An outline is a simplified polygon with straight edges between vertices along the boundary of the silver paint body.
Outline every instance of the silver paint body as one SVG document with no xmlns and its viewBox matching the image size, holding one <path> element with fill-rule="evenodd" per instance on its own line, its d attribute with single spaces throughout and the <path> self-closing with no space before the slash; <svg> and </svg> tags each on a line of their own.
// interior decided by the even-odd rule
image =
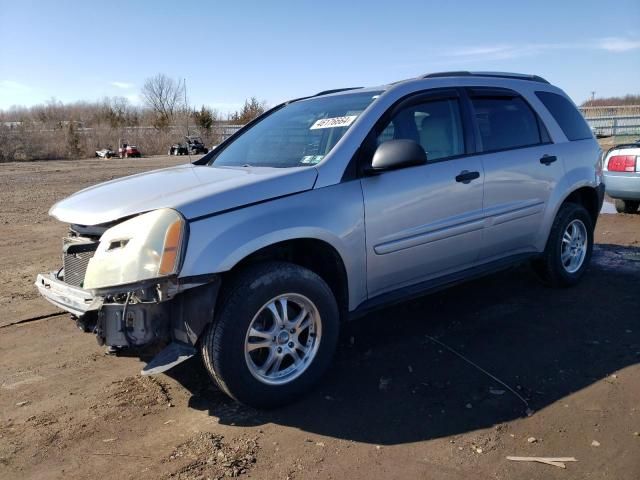
<svg viewBox="0 0 640 480">
<path fill-rule="evenodd" d="M 468 77 L 409 80 L 383 88 L 384 92 L 363 112 L 324 160 L 315 166 L 285 169 L 216 167 L 187 165 L 128 177 L 86 189 L 53 206 L 51 214 L 62 221 L 86 225 L 99 224 L 162 207 L 174 208 L 190 220 L 188 244 L 180 277 L 228 271 L 249 254 L 279 241 L 303 238 L 319 239 L 333 246 L 344 262 L 348 279 L 349 310 L 382 293 L 520 253 L 543 251 L 557 208 L 572 191 L 585 186 L 597 187 L 601 181 L 596 169 L 600 150 L 595 139 L 569 142 L 551 115 L 535 96 L 535 90 L 566 94 L 549 84 L 516 79 Z M 408 95 L 440 87 L 488 86 L 510 88 L 520 93 L 535 109 L 545 124 L 554 143 L 496 153 L 478 154 L 343 182 L 343 175 L 350 160 L 380 116 L 398 100 Z M 454 178 L 463 170 L 478 171 L 482 176 L 468 184 L 457 183 Z M 557 155 L 558 161 L 548 166 L 538 162 L 542 155 Z"/>
</svg>

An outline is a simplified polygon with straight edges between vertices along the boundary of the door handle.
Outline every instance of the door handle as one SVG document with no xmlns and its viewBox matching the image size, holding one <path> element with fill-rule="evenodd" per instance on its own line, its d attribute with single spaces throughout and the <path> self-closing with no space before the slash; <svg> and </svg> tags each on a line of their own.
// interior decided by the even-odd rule
<svg viewBox="0 0 640 480">
<path fill-rule="evenodd" d="M 545 154 L 544 156 L 540 158 L 540 163 L 545 165 L 549 165 L 554 162 L 557 161 L 557 157 L 552 155 L 549 155 Z"/>
<path fill-rule="evenodd" d="M 471 181 L 480 177 L 480 173 L 477 171 L 471 171 L 463 170 L 462 172 L 455 177 L 456 182 L 467 184 L 471 182 Z"/>
</svg>

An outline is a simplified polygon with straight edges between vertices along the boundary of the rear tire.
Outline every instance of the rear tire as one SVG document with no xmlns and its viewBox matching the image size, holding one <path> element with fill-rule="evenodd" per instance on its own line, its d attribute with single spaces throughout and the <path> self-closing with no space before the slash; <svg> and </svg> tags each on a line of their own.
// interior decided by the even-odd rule
<svg viewBox="0 0 640 480">
<path fill-rule="evenodd" d="M 637 212 L 640 205 L 640 201 L 628 200 L 619 199 L 615 199 L 615 208 L 618 213 L 623 213 L 632 214 Z"/>
<path fill-rule="evenodd" d="M 316 273 L 297 265 L 284 262 L 267 262 L 248 267 L 236 275 L 225 289 L 216 311 L 214 322 L 210 324 L 200 341 L 201 352 L 205 366 L 213 380 L 230 396 L 241 403 L 259 408 L 270 408 L 285 405 L 312 388 L 329 366 L 337 343 L 339 328 L 339 315 L 336 301 L 328 285 Z"/>
<path fill-rule="evenodd" d="M 558 212 L 552 226 L 543 256 L 531 262 L 533 269 L 544 283 L 553 287 L 569 287 L 578 283 L 589 265 L 593 247 L 593 222 L 587 210 L 581 205 L 573 203 L 564 203 Z"/>
</svg>

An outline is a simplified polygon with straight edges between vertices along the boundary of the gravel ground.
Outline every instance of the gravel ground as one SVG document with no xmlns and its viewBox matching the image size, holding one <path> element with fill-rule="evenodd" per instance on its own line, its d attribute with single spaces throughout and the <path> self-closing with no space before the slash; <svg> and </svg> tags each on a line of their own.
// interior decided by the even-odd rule
<svg viewBox="0 0 640 480">
<path fill-rule="evenodd" d="M 52 203 L 79 189 L 112 178 L 183 162 L 182 158 L 159 157 L 134 160 L 56 161 L 0 165 L 0 246 L 2 250 L 0 300 L 0 478 L 200 479 L 236 476 L 263 479 L 310 478 L 411 478 L 640 479 L 640 215 L 601 214 L 596 233 L 597 246 L 590 271 L 580 285 L 568 290 L 553 290 L 540 286 L 526 267 L 519 267 L 371 315 L 345 326 L 334 366 L 316 390 L 293 406 L 269 412 L 260 412 L 234 404 L 212 386 L 196 358 L 163 375 L 151 378 L 137 376 L 143 363 L 136 358 L 106 356 L 91 335 L 82 334 L 69 319 L 38 297 L 32 284 L 37 273 L 58 267 L 61 238 L 67 228 L 46 215 Z M 541 464 L 507 461 L 507 455 L 576 457 L 565 469 Z M 510 385 L 526 402 L 452 353 L 444 343 Z M 41 320 L 11 325 L 16 321 L 47 315 Z"/>
</svg>

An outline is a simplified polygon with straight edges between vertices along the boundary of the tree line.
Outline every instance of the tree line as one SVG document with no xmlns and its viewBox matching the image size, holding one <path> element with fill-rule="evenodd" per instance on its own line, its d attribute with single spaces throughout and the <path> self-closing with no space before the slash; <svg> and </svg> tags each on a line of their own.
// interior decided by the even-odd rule
<svg viewBox="0 0 640 480">
<path fill-rule="evenodd" d="M 82 158 L 94 155 L 94 151 L 109 146 L 117 149 L 119 140 L 138 145 L 144 155 L 166 153 L 170 144 L 182 141 L 188 125 L 190 134 L 199 134 L 208 146 L 220 143 L 220 135 L 216 133 L 216 125 L 245 124 L 264 112 L 267 108 L 266 102 L 253 97 L 246 100 L 241 108 L 225 115 L 205 105 L 195 108 L 186 101 L 184 84 L 162 73 L 144 81 L 141 91 L 142 105 L 134 105 L 125 97 L 107 97 L 95 102 L 80 101 L 66 104 L 53 99 L 43 104 L 30 107 L 14 107 L 0 112 L 0 162 L 21 160 L 58 159 Z"/>
<path fill-rule="evenodd" d="M 619 106 L 640 105 L 640 95 L 636 95 L 628 94 L 629 95 L 621 96 L 607 97 L 591 99 L 586 101 L 581 104 L 582 107 L 612 106 Z"/>
</svg>

